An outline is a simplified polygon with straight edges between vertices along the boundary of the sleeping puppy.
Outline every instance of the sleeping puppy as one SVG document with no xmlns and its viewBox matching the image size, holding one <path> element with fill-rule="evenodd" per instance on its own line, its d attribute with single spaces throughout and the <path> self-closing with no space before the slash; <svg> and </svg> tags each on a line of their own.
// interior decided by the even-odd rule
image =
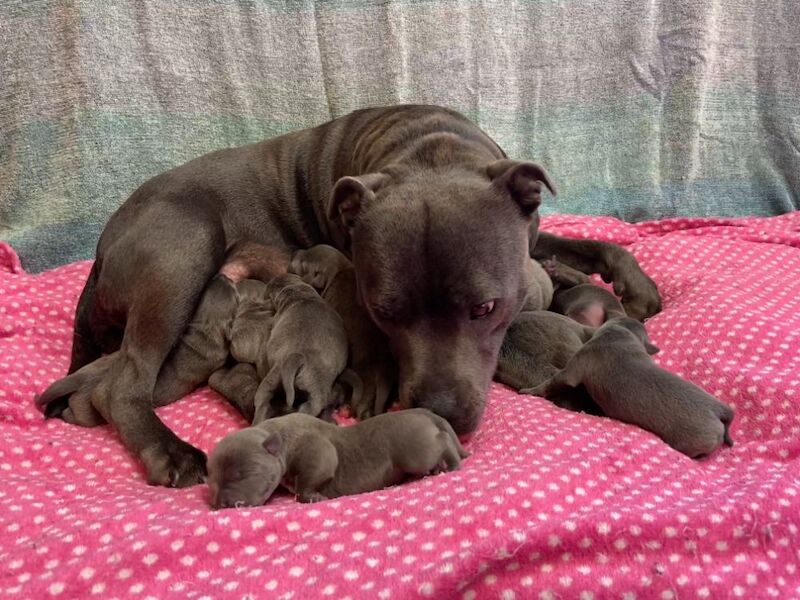
<svg viewBox="0 0 800 600">
<path fill-rule="evenodd" d="M 237 305 L 237 297 L 232 283 L 224 276 L 218 275 L 209 283 L 202 296 L 194 316 L 183 335 L 161 368 L 153 392 L 153 406 L 162 406 L 184 396 L 206 382 L 211 374 L 225 365 L 229 348 L 228 337 Z M 106 421 L 90 402 L 90 397 L 96 385 L 104 376 L 116 352 L 99 358 L 64 378 L 55 382 L 36 399 L 37 407 L 49 409 L 45 412 L 47 417 L 59 416 L 67 422 L 88 427 L 102 424 Z M 56 413 L 49 410 L 61 403 L 53 402 L 70 394 L 68 404 L 61 407 L 61 413 Z"/>
<path fill-rule="evenodd" d="M 593 335 L 594 329 L 583 325 L 563 315 L 543 310 L 522 312 L 509 328 L 501 346 L 495 376 L 495 380 L 517 390 L 533 387 L 545 381 L 562 369 L 574 355 Z M 559 395 L 549 398 L 555 405 L 574 411 L 581 411 L 593 414 L 601 414 L 599 409 L 583 391 L 570 390 Z"/>
<path fill-rule="evenodd" d="M 593 284 L 589 278 L 584 274 L 558 262 L 554 257 L 553 259 L 542 261 L 542 266 L 552 280 L 554 290 L 550 310 L 567 316 L 584 325 L 592 327 L 598 327 L 611 318 L 626 316 L 625 310 L 616 296 L 603 287 Z"/>
<path fill-rule="evenodd" d="M 298 413 L 272 419 L 228 435 L 215 447 L 209 459 L 208 480 L 211 493 L 211 504 L 214 509 L 244 506 L 260 506 L 268 500 L 280 483 L 295 493 L 300 502 L 312 502 L 378 490 L 401 483 L 409 476 L 420 476 L 458 469 L 462 459 L 468 457 L 448 421 L 424 409 L 410 409 L 383 414 L 351 426 L 339 427 L 308 415 Z"/>
<path fill-rule="evenodd" d="M 335 394 L 334 384 L 346 368 L 348 356 L 347 336 L 341 317 L 319 295 L 311 286 L 303 282 L 297 275 L 287 274 L 276 277 L 267 285 L 266 298 L 275 311 L 272 331 L 259 359 L 271 367 L 259 386 L 255 398 L 255 424 L 274 415 L 273 398 L 279 389 L 284 389 L 286 409 L 293 410 L 297 391 L 301 393 L 299 411 L 314 416 L 322 414 Z M 355 386 L 354 395 L 360 395 L 360 385 L 352 378 L 347 381 Z"/>
<path fill-rule="evenodd" d="M 732 446 L 729 430 L 734 414 L 733 410 L 693 384 L 656 365 L 649 356 L 659 351 L 651 344 L 643 325 L 633 319 L 622 317 L 610 320 L 597 330 L 593 337 L 575 355 L 564 368 L 548 380 L 533 388 L 521 392 L 548 397 L 563 390 L 583 384 L 592 398 L 609 417 L 639 426 L 659 436 L 670 446 L 692 458 L 699 458 L 710 453 L 723 443 Z"/>
<path fill-rule="evenodd" d="M 306 250 L 299 250 L 294 254 L 289 270 L 314 287 L 342 318 L 347 335 L 349 348 L 349 366 L 359 377 L 364 387 L 359 401 L 350 403 L 355 416 L 360 420 L 385 412 L 388 407 L 390 393 L 397 379 L 397 368 L 386 337 L 375 325 L 357 297 L 356 276 L 352 263 L 338 250 L 328 245 L 318 245 Z"/>
<path fill-rule="evenodd" d="M 526 268 L 530 274 L 530 279 L 531 283 L 528 289 L 528 295 L 522 309 L 522 312 L 540 310 L 546 310 L 551 304 L 553 298 L 554 288 L 553 280 L 548 273 L 539 262 L 531 259 L 527 261 Z"/>
</svg>

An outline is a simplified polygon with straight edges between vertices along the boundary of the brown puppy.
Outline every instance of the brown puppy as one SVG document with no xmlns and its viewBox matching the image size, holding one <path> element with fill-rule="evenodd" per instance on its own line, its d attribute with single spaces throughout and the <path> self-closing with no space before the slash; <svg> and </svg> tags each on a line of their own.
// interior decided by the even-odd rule
<svg viewBox="0 0 800 600">
<path fill-rule="evenodd" d="M 582 384 L 607 416 L 639 426 L 657 435 L 674 448 L 692 458 L 698 458 L 710 453 L 723 443 L 729 446 L 733 444 L 729 434 L 729 428 L 734 416 L 733 410 L 693 384 L 656 365 L 648 355 L 659 351 L 651 344 L 643 325 L 637 321 L 624 317 L 612 319 L 598 329 L 593 338 L 582 347 L 562 370 L 546 381 L 532 389 L 521 392 L 547 397 Z"/>
<path fill-rule="evenodd" d="M 408 476 L 421 476 L 459 468 L 461 460 L 468 457 L 448 421 L 424 409 L 411 409 L 383 414 L 348 427 L 339 427 L 304 414 L 293 414 L 269 420 L 226 436 L 210 454 L 208 478 L 212 508 L 258 506 L 266 503 L 280 482 L 293 491 L 301 502 L 311 502 L 377 490 L 401 483 Z"/>
<path fill-rule="evenodd" d="M 356 276 L 352 263 L 339 251 L 330 245 L 317 245 L 308 250 L 299 250 L 294 254 L 289 270 L 317 289 L 324 300 L 330 304 L 342 318 L 349 342 L 349 366 L 361 379 L 363 390 L 359 401 L 351 400 L 351 407 L 357 419 L 364 419 L 387 411 L 390 393 L 397 379 L 397 367 L 386 337 L 374 324 L 357 296 Z"/>
<path fill-rule="evenodd" d="M 186 330 L 160 370 L 153 394 L 153 406 L 162 406 L 184 396 L 206 382 L 212 373 L 223 366 L 228 356 L 228 339 L 237 304 L 237 297 L 232 283 L 225 276 L 217 276 L 209 284 L 203 294 L 194 316 Z M 99 358 L 64 378 L 55 382 L 35 400 L 37 405 L 49 417 L 56 416 L 51 410 L 60 405 L 56 400 L 69 395 L 68 403 L 63 404 L 59 416 L 69 423 L 90 427 L 105 423 L 107 419 L 91 405 L 90 396 L 96 385 L 104 376 L 117 352 Z"/>
<path fill-rule="evenodd" d="M 294 406 L 296 392 L 301 392 L 303 396 L 299 411 L 316 416 L 320 415 L 328 405 L 333 394 L 334 385 L 347 366 L 347 335 L 341 317 L 319 295 L 312 287 L 293 274 L 277 276 L 267 285 L 266 297 L 275 310 L 274 322 L 270 336 L 259 359 L 269 365 L 270 369 L 256 392 L 254 424 L 273 416 L 272 400 L 279 388 L 283 388 L 287 407 L 290 411 Z"/>
<path fill-rule="evenodd" d="M 626 316 L 625 310 L 616 296 L 606 289 L 592 283 L 590 279 L 584 274 L 558 262 L 554 258 L 542 262 L 542 266 L 552 279 L 554 290 L 550 310 L 567 316 L 585 325 L 592 327 L 598 327 L 611 318 Z"/>
</svg>

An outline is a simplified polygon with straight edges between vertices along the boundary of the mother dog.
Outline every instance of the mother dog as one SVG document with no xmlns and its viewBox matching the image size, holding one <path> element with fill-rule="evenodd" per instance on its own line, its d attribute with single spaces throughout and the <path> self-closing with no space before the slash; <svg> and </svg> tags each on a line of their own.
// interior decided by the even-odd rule
<svg viewBox="0 0 800 600">
<path fill-rule="evenodd" d="M 70 373 L 104 354 L 118 350 L 88 396 L 94 409 L 118 430 L 125 445 L 143 461 L 151 484 L 185 486 L 202 481 L 206 456 L 171 432 L 156 415 L 150 398 L 161 366 L 189 322 L 204 287 L 217 272 L 231 246 L 248 240 L 293 250 L 328 242 L 353 257 L 360 297 L 376 325 L 388 335 L 399 366 L 401 400 L 407 405 L 427 408 L 446 418 L 458 433 L 474 432 L 479 422 L 503 337 L 524 302 L 530 280 L 529 257 L 556 257 L 580 271 L 598 273 L 615 284 L 630 315 L 641 319 L 660 310 L 657 288 L 625 250 L 602 242 L 569 240 L 538 232 L 541 187 L 554 188 L 542 166 L 508 159 L 499 146 L 465 117 L 441 107 L 409 105 L 361 110 L 311 129 L 298 131 L 252 145 L 210 153 L 145 182 L 112 216 L 99 239 L 95 262 L 78 303 Z"/>
</svg>

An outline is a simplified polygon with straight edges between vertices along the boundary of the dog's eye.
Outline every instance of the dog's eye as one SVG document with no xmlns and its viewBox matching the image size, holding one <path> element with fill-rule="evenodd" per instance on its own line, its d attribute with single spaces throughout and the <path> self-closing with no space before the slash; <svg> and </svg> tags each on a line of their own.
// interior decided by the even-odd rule
<svg viewBox="0 0 800 600">
<path fill-rule="evenodd" d="M 470 317 L 472 319 L 479 319 L 483 318 L 487 316 L 493 311 L 495 306 L 495 302 L 493 300 L 479 304 L 472 307 Z"/>
</svg>

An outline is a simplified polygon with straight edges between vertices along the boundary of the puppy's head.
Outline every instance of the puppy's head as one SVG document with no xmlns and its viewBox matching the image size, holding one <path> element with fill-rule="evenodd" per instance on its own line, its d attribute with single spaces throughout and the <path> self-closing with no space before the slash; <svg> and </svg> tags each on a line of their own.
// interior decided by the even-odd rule
<svg viewBox="0 0 800 600">
<path fill-rule="evenodd" d="M 491 164 L 481 172 L 463 170 L 425 171 L 394 179 L 382 173 L 338 180 L 329 204 L 329 217 L 349 241 L 360 298 L 376 325 L 387 334 L 399 365 L 401 405 L 427 408 L 447 419 L 459 434 L 473 432 L 479 423 L 505 331 L 522 306 L 531 282 L 528 230 L 537 226 L 542 185 L 554 189 L 544 169 L 536 164 L 504 160 Z"/>
<path fill-rule="evenodd" d="M 282 311 L 291 304 L 299 300 L 319 298 L 319 294 L 311 286 L 306 283 L 297 275 L 287 273 L 273 278 L 267 285 L 264 296 L 266 301 L 271 304 L 273 309 L 276 313 Z"/>
<path fill-rule="evenodd" d="M 625 316 L 618 316 L 610 319 L 604 325 L 597 329 L 595 336 L 599 335 L 606 331 L 618 328 L 622 328 L 632 333 L 641 344 L 649 355 L 653 355 L 659 353 L 660 349 L 651 342 L 644 325 L 640 322 L 632 318 Z"/>
<path fill-rule="evenodd" d="M 289 271 L 299 276 L 307 283 L 320 292 L 330 284 L 339 272 L 352 267 L 350 260 L 339 250 L 329 245 L 321 244 L 308 249 L 299 250 L 294 253 L 290 264 Z"/>
<path fill-rule="evenodd" d="M 270 432 L 265 438 L 263 430 L 251 427 L 231 434 L 222 439 L 210 455 L 208 466 L 208 482 L 210 490 L 210 502 L 213 509 L 246 506 L 260 506 L 266 502 L 280 483 L 285 467 L 281 437 L 276 432 Z"/>
</svg>

